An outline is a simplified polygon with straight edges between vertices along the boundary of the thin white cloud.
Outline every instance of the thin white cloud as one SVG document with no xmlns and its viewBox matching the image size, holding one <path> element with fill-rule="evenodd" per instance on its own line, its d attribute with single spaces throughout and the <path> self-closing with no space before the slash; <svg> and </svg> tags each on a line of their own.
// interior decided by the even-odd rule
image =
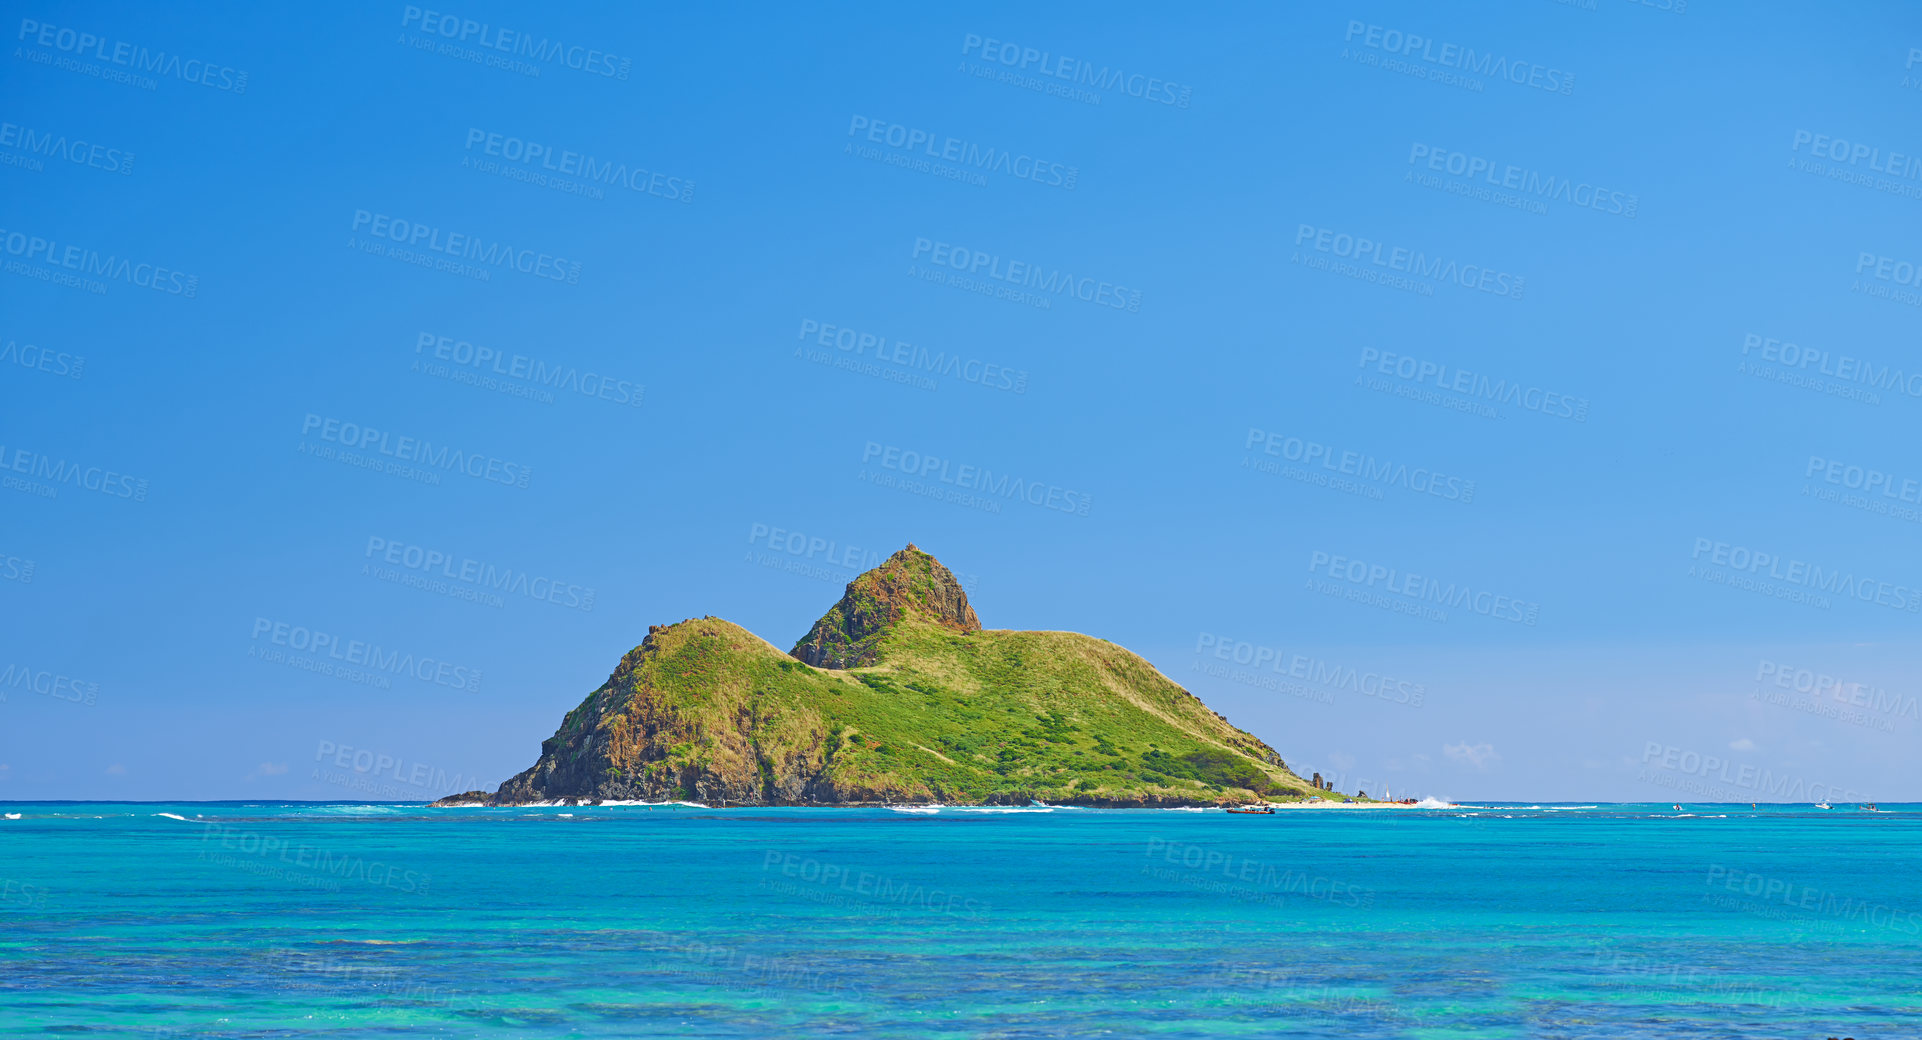
<svg viewBox="0 0 1922 1040">
<path fill-rule="evenodd" d="M 1746 737 L 1742 737 L 1729 743 L 1729 747 L 1734 750 L 1746 752 L 1756 750 L 1757 746 L 1752 740 Z"/>
<path fill-rule="evenodd" d="M 1456 744 L 1444 745 L 1442 750 L 1448 759 L 1459 764 L 1468 765 L 1477 770 L 1484 771 L 1492 764 L 1499 761 L 1500 757 L 1492 745 L 1488 743 L 1470 744 L 1464 741 Z"/>
<path fill-rule="evenodd" d="M 289 770 L 289 765 L 284 763 L 262 762 L 253 771 L 244 778 L 245 781 L 250 782 L 259 777 L 285 775 Z"/>
</svg>

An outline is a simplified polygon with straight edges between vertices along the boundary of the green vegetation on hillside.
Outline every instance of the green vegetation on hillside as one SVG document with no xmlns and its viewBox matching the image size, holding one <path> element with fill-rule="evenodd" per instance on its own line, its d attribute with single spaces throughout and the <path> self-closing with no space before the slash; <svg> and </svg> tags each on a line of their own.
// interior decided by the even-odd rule
<svg viewBox="0 0 1922 1040">
<path fill-rule="evenodd" d="M 502 786 L 497 801 L 626 799 L 787 804 L 866 802 L 1213 804 L 1312 794 L 1267 745 L 1232 726 L 1141 658 L 1112 643 L 1073 633 L 982 630 L 948 569 L 911 547 L 850 585 L 846 596 L 797 647 L 855 648 L 871 664 L 826 669 L 798 661 L 730 622 L 706 617 L 654 630 L 545 742 L 540 763 Z"/>
</svg>

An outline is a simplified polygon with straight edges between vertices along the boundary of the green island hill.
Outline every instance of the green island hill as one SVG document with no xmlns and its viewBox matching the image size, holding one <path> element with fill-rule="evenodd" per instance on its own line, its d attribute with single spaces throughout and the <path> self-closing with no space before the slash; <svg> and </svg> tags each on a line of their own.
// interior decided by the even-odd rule
<svg viewBox="0 0 1922 1040">
<path fill-rule="evenodd" d="M 1322 797 L 1343 800 L 1294 774 L 1271 746 L 1233 725 L 1136 654 L 1110 642 L 1072 632 L 984 630 L 958 581 L 936 558 L 910 545 L 848 584 L 844 595 L 787 654 L 736 624 L 711 616 L 655 627 L 543 742 L 538 762 L 491 792 L 475 791 L 442 799 L 435 805 L 595 804 L 606 801 L 687 801 L 716 806 L 816 806 L 894 804 L 1061 804 L 1102 807 L 1223 806 Z"/>
</svg>

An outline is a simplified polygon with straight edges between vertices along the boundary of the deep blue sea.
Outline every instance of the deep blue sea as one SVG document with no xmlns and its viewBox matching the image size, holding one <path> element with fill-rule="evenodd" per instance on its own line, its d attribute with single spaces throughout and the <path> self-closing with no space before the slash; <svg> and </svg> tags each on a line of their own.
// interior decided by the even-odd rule
<svg viewBox="0 0 1922 1040">
<path fill-rule="evenodd" d="M 1726 1037 L 1922 1037 L 1922 805 L 1884 806 L 1884 811 L 1716 805 L 1486 806 L 1428 810 L 1293 810 L 1265 816 L 1170 810 L 714 810 L 689 805 L 430 810 L 417 805 L 230 803 L 145 804 L 11 803 L 0 826 L 0 1036 L 277 1038 L 534 1037 Z"/>
</svg>

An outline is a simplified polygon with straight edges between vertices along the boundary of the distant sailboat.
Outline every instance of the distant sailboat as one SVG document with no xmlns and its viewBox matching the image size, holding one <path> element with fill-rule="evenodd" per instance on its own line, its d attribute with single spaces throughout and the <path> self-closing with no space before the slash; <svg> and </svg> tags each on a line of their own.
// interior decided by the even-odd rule
<svg viewBox="0 0 1922 1040">
<path fill-rule="evenodd" d="M 1820 809 L 1827 810 L 1832 808 L 1830 804 L 1826 802 L 1821 802 L 1816 805 L 1816 808 Z"/>
</svg>

